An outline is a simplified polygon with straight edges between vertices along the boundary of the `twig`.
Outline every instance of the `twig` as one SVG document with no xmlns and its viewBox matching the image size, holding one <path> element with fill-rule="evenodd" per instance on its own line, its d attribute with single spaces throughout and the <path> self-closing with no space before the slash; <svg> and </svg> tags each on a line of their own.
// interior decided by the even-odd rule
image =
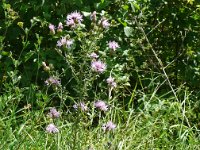
<svg viewBox="0 0 200 150">
<path fill-rule="evenodd" d="M 139 27 L 139 24 L 136 18 L 135 19 L 134 17 L 135 21 L 136 24 L 143 34 L 144 37 L 146 41 L 149 45 L 153 53 L 159 64 L 160 65 L 165 77 L 166 77 L 166 79 L 175 97 L 177 101 L 179 101 L 175 92 L 169 79 L 162 62 L 159 58 L 154 49 L 151 43 L 150 43 L 148 38 L 144 30 L 140 25 Z"/>
</svg>

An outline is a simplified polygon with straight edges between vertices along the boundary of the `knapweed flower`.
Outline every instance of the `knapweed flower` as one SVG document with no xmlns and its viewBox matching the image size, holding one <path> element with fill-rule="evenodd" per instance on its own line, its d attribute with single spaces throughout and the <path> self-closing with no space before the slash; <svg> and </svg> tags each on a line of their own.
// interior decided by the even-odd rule
<svg viewBox="0 0 200 150">
<path fill-rule="evenodd" d="M 110 24 L 107 19 L 103 18 L 100 20 L 100 25 L 104 28 L 106 29 L 110 27 Z"/>
<path fill-rule="evenodd" d="M 92 14 L 91 12 L 90 19 L 94 22 L 96 22 L 96 12 L 95 10 Z"/>
<path fill-rule="evenodd" d="M 78 108 L 82 111 L 87 111 L 88 109 L 85 103 L 84 102 L 80 102 L 80 103 L 75 104 L 74 103 L 73 108 L 77 110 Z"/>
<path fill-rule="evenodd" d="M 113 130 L 117 127 L 116 126 L 112 121 L 110 121 L 105 124 L 103 124 L 102 128 L 104 131 L 108 131 Z"/>
<path fill-rule="evenodd" d="M 111 77 L 107 78 L 107 80 L 106 80 L 109 86 L 113 87 L 114 89 L 117 85 L 116 82 L 115 82 L 113 77 L 109 76 Z"/>
<path fill-rule="evenodd" d="M 49 24 L 50 33 L 55 34 L 55 26 L 53 24 Z"/>
<path fill-rule="evenodd" d="M 50 124 L 46 127 L 46 131 L 49 133 L 58 133 L 59 131 L 57 127 L 53 124 L 52 123 Z"/>
<path fill-rule="evenodd" d="M 62 37 L 61 39 L 57 41 L 57 46 L 60 47 L 66 44 L 66 37 Z"/>
<path fill-rule="evenodd" d="M 83 17 L 79 12 L 75 11 L 76 12 L 73 12 L 67 15 L 67 19 L 66 22 L 67 26 L 74 27 L 72 28 L 76 27 L 76 25 L 81 23 L 83 21 Z"/>
<path fill-rule="evenodd" d="M 108 110 L 108 106 L 104 101 L 100 100 L 99 100 L 95 102 L 94 106 L 99 109 L 103 111 L 107 111 Z"/>
<path fill-rule="evenodd" d="M 67 40 L 66 41 L 66 46 L 67 48 L 71 48 L 72 44 L 73 44 L 73 40 L 69 39 Z"/>
<path fill-rule="evenodd" d="M 97 59 L 99 56 L 94 52 L 93 51 L 90 55 L 89 54 L 90 58 Z"/>
<path fill-rule="evenodd" d="M 113 41 L 109 41 L 108 45 L 110 49 L 114 51 L 118 48 L 119 48 L 119 46 L 117 42 Z"/>
<path fill-rule="evenodd" d="M 60 112 L 58 112 L 55 108 L 51 108 L 49 114 L 48 112 L 49 117 L 54 118 L 59 118 L 60 116 Z"/>
<path fill-rule="evenodd" d="M 102 73 L 106 70 L 106 64 L 99 60 L 98 61 L 94 60 L 96 61 L 92 61 L 91 66 L 93 71 L 94 70 L 95 72 Z"/>
<path fill-rule="evenodd" d="M 59 86 L 61 84 L 59 80 L 53 77 L 49 77 L 45 82 L 46 85 L 52 85 Z"/>
<path fill-rule="evenodd" d="M 62 32 L 63 28 L 63 25 L 60 21 L 57 28 L 58 33 L 59 32 Z"/>
<path fill-rule="evenodd" d="M 61 39 L 57 41 L 57 45 L 58 47 L 65 46 L 67 48 L 71 48 L 72 44 L 73 44 L 73 40 L 71 39 L 66 39 L 66 37 L 62 37 Z"/>
</svg>

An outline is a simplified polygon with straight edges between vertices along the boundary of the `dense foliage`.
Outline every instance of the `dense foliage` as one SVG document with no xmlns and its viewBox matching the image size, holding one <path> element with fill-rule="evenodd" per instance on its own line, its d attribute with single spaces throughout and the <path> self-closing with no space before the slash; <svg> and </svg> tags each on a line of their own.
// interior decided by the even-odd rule
<svg viewBox="0 0 200 150">
<path fill-rule="evenodd" d="M 151 149 L 155 148 L 162 149 L 198 149 L 200 136 L 199 114 L 200 110 L 199 94 L 200 71 L 200 34 L 199 30 L 200 24 L 200 0 L 92 0 L 57 0 L 43 1 L 35 0 L 31 1 L 25 0 L 1 0 L 0 7 L 0 126 L 1 148 L 6 149 L 116 149 Z"/>
</svg>

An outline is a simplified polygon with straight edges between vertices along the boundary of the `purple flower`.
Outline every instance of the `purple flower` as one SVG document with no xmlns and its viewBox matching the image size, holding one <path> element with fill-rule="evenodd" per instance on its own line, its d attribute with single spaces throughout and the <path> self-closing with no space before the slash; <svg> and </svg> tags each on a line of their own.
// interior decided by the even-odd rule
<svg viewBox="0 0 200 150">
<path fill-rule="evenodd" d="M 76 104 L 74 104 L 73 107 L 76 111 L 78 109 L 78 105 Z"/>
<path fill-rule="evenodd" d="M 58 47 L 65 46 L 67 47 L 65 48 L 70 48 L 73 43 L 73 40 L 69 39 L 66 39 L 66 37 L 62 37 L 61 39 L 57 41 L 57 45 Z"/>
<path fill-rule="evenodd" d="M 58 32 L 62 32 L 63 28 L 63 24 L 60 22 L 59 22 L 57 30 Z"/>
<path fill-rule="evenodd" d="M 54 34 L 55 34 L 55 26 L 53 24 L 49 24 L 49 28 L 51 33 Z"/>
<path fill-rule="evenodd" d="M 57 46 L 60 47 L 66 44 L 66 37 L 62 37 L 58 42 L 57 40 Z"/>
<path fill-rule="evenodd" d="M 82 111 L 87 111 L 87 107 L 84 102 L 80 102 L 80 107 Z"/>
<path fill-rule="evenodd" d="M 46 128 L 46 131 L 49 133 L 58 133 L 59 131 L 57 127 L 53 124 L 49 124 Z"/>
<path fill-rule="evenodd" d="M 67 40 L 66 41 L 66 46 L 67 48 L 71 48 L 72 43 L 73 45 L 73 40 L 69 39 Z"/>
<path fill-rule="evenodd" d="M 113 130 L 117 127 L 116 126 L 112 121 L 110 121 L 105 124 L 103 124 L 102 128 L 104 131 L 108 131 Z"/>
<path fill-rule="evenodd" d="M 109 28 L 110 24 L 107 19 L 103 18 L 100 20 L 100 25 L 104 28 L 106 29 Z"/>
<path fill-rule="evenodd" d="M 67 26 L 70 26 L 74 28 L 74 26 L 75 28 L 77 24 L 80 24 L 83 20 L 82 16 L 83 17 L 79 12 L 76 11 L 74 12 L 73 12 L 67 15 L 67 21 L 66 22 Z"/>
<path fill-rule="evenodd" d="M 74 109 L 76 109 L 80 108 L 82 112 L 83 111 L 87 111 L 88 108 L 87 107 L 85 103 L 83 102 L 79 102 L 81 103 L 75 104 L 73 105 Z"/>
<path fill-rule="evenodd" d="M 97 61 L 92 61 L 91 66 L 93 71 L 94 70 L 96 72 L 103 73 L 106 69 L 106 64 L 104 63 L 99 60 Z"/>
<path fill-rule="evenodd" d="M 96 12 L 95 10 L 92 14 L 91 12 L 90 19 L 94 22 L 96 22 Z"/>
<path fill-rule="evenodd" d="M 110 76 L 110 77 L 106 79 L 108 80 L 106 80 L 108 84 L 112 84 L 110 83 L 114 82 L 114 78 Z"/>
<path fill-rule="evenodd" d="M 49 113 L 47 114 L 52 118 L 59 118 L 60 116 L 60 112 L 58 112 L 55 108 L 51 108 Z"/>
<path fill-rule="evenodd" d="M 59 80 L 53 77 L 49 77 L 45 82 L 46 85 L 56 85 L 57 86 L 61 84 Z"/>
<path fill-rule="evenodd" d="M 114 89 L 117 85 L 116 82 L 115 82 L 113 77 L 109 76 L 111 77 L 107 78 L 107 80 L 106 80 L 109 86 L 113 87 Z"/>
<path fill-rule="evenodd" d="M 99 109 L 103 111 L 107 111 L 108 110 L 108 106 L 107 105 L 104 101 L 100 100 L 99 100 L 95 102 L 94 106 Z"/>
<path fill-rule="evenodd" d="M 119 46 L 117 42 L 113 41 L 109 41 L 108 45 L 110 49 L 112 49 L 114 52 L 118 47 L 119 49 Z"/>
<path fill-rule="evenodd" d="M 95 59 L 99 57 L 95 52 L 93 52 L 89 55 L 91 59 L 92 58 Z"/>
</svg>

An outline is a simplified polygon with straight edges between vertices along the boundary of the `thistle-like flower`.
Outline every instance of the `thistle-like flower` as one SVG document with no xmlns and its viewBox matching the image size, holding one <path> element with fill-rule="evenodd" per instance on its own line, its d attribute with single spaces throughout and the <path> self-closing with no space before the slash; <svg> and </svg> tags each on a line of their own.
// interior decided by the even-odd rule
<svg viewBox="0 0 200 150">
<path fill-rule="evenodd" d="M 66 22 L 67 26 L 73 27 L 74 28 L 75 27 L 83 21 L 83 17 L 79 12 L 75 11 L 76 12 L 73 12 L 67 15 L 67 19 Z"/>
<path fill-rule="evenodd" d="M 106 29 L 110 27 L 110 24 L 107 19 L 103 18 L 102 18 L 99 23 L 102 27 Z"/>
<path fill-rule="evenodd" d="M 108 110 L 108 106 L 104 101 L 100 100 L 99 100 L 95 102 L 94 106 L 99 109 L 103 111 L 107 111 Z"/>
<path fill-rule="evenodd" d="M 91 12 L 90 19 L 94 22 L 96 22 L 96 12 L 95 10 L 92 14 Z"/>
<path fill-rule="evenodd" d="M 99 60 L 98 61 L 94 60 L 96 61 L 92 61 L 91 66 L 93 71 L 94 70 L 95 72 L 102 73 L 106 70 L 106 64 Z"/>
<path fill-rule="evenodd" d="M 57 28 L 58 33 L 59 32 L 62 32 L 63 28 L 63 25 L 60 21 Z"/>
<path fill-rule="evenodd" d="M 81 102 L 76 104 L 75 105 L 74 103 L 73 108 L 77 110 L 78 108 L 82 111 L 87 111 L 88 109 L 87 105 L 83 102 Z"/>
<path fill-rule="evenodd" d="M 103 124 L 102 129 L 105 131 L 110 131 L 115 129 L 116 127 L 116 125 L 111 121 L 110 121 L 105 124 Z"/>
<path fill-rule="evenodd" d="M 58 112 L 55 108 L 51 108 L 49 113 L 47 114 L 52 118 L 59 118 L 60 116 L 60 112 Z"/>
<path fill-rule="evenodd" d="M 90 55 L 89 54 L 90 58 L 97 59 L 99 56 L 94 52 L 93 51 Z"/>
<path fill-rule="evenodd" d="M 49 133 L 58 133 L 59 131 L 57 127 L 53 124 L 52 123 L 50 124 L 46 127 L 46 131 Z"/>
<path fill-rule="evenodd" d="M 62 83 L 59 82 L 61 81 L 53 77 L 49 77 L 45 82 L 46 85 L 53 85 L 58 86 Z"/>
<path fill-rule="evenodd" d="M 109 86 L 113 87 L 114 89 L 117 85 L 116 82 L 115 82 L 113 77 L 109 76 L 111 77 L 107 78 L 107 80 L 106 80 Z"/>
<path fill-rule="evenodd" d="M 55 26 L 53 24 L 49 24 L 50 33 L 53 34 L 55 34 Z"/>
<path fill-rule="evenodd" d="M 72 45 L 74 41 L 71 39 L 66 39 L 66 37 L 62 37 L 61 39 L 57 41 L 57 46 L 60 47 L 65 46 L 67 48 L 71 48 Z"/>
<path fill-rule="evenodd" d="M 113 41 L 109 41 L 108 45 L 111 50 L 116 51 L 117 48 L 119 48 L 119 46 L 117 42 Z"/>
</svg>

